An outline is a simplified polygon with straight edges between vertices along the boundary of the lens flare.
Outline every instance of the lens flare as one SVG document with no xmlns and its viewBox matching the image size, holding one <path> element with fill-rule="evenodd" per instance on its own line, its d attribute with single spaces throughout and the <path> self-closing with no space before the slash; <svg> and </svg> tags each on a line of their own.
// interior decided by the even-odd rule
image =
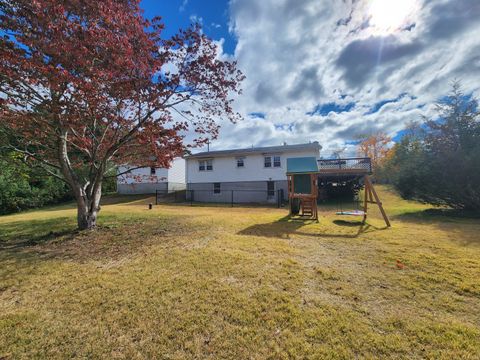
<svg viewBox="0 0 480 360">
<path fill-rule="evenodd" d="M 377 31 L 389 33 L 400 29 L 404 26 L 407 25 L 415 10 L 416 0 L 372 0 L 368 10 L 370 17 L 370 23 Z"/>
</svg>

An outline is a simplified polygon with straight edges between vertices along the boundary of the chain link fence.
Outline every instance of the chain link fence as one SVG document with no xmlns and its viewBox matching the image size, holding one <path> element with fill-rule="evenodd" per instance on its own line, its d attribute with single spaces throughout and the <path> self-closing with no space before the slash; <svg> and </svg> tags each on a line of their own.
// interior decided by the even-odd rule
<svg viewBox="0 0 480 360">
<path fill-rule="evenodd" d="M 270 191 L 266 190 L 223 190 L 219 191 L 211 190 L 181 190 L 177 191 L 161 190 L 156 190 L 156 204 L 167 203 L 184 203 L 192 206 L 196 204 L 215 204 L 233 207 L 243 205 L 263 205 L 280 208 L 285 205 L 284 190 L 282 189 Z"/>
</svg>

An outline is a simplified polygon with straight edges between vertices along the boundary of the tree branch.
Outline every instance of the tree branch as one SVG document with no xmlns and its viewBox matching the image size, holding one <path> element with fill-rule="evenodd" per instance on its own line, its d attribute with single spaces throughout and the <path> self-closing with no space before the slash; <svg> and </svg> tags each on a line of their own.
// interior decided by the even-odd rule
<svg viewBox="0 0 480 360">
<path fill-rule="evenodd" d="M 47 173 L 51 176 L 52 176 L 60 180 L 68 185 L 70 185 L 67 180 L 63 177 L 54 172 L 49 169 L 45 167 L 40 165 L 41 164 L 36 164 L 38 165 L 33 165 L 33 167 L 39 168 L 46 172 Z"/>
<path fill-rule="evenodd" d="M 49 162 L 26 150 L 22 150 L 12 145 L 10 145 L 6 147 L 9 148 L 13 150 L 14 151 L 21 153 L 30 157 L 49 166 L 60 170 L 61 168 L 60 166 L 53 164 Z"/>
<path fill-rule="evenodd" d="M 118 177 L 131 172 L 138 169 L 146 167 L 147 166 L 136 166 L 138 167 L 130 168 L 127 170 L 118 174 L 106 176 L 104 176 L 105 180 L 107 178 L 113 178 Z"/>
</svg>

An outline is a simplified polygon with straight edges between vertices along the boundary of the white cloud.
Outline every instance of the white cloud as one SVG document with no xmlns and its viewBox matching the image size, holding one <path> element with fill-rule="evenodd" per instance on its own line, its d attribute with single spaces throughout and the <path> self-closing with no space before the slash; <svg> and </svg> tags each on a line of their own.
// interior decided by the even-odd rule
<svg viewBox="0 0 480 360">
<path fill-rule="evenodd" d="M 339 148 L 359 132 L 380 129 L 394 135 L 408 120 L 417 119 L 424 113 L 431 114 L 431 103 L 448 92 L 450 83 L 453 79 L 461 79 L 465 91 L 480 94 L 480 31 L 480 2 L 476 0 L 416 0 L 416 10 L 404 23 L 405 29 L 388 34 L 379 32 L 369 24 L 368 1 L 290 0 L 232 0 L 230 4 L 230 29 L 238 39 L 234 57 L 247 78 L 243 84 L 243 94 L 236 99 L 236 107 L 246 119 L 238 125 L 223 124 L 220 138 L 214 143 L 216 148 L 301 142 L 317 140 L 326 148 Z M 306 114 L 318 105 L 330 102 L 343 103 L 355 102 L 355 107 L 347 112 L 311 116 Z M 375 104 L 388 99 L 398 99 L 384 105 L 378 112 L 365 115 Z M 248 117 L 251 112 L 265 112 L 265 119 Z"/>
<path fill-rule="evenodd" d="M 197 23 L 201 25 L 203 24 L 203 17 L 199 17 L 199 16 L 195 14 L 191 14 L 189 18 L 191 23 Z"/>
<path fill-rule="evenodd" d="M 190 0 L 183 0 L 182 3 L 179 8 L 179 11 L 182 12 L 185 10 L 188 4 L 188 1 Z"/>
</svg>

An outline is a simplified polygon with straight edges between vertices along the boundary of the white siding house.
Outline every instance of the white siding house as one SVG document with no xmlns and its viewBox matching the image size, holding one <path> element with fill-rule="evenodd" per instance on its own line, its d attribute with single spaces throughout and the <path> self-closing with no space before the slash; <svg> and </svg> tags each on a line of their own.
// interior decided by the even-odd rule
<svg viewBox="0 0 480 360">
<path fill-rule="evenodd" d="M 172 163 L 170 168 L 143 168 L 135 169 L 130 172 L 117 177 L 117 192 L 121 194 L 149 194 L 154 193 L 158 190 L 168 191 L 181 190 L 185 189 L 185 160 L 182 158 L 176 158 Z M 120 174 L 128 170 L 128 166 L 122 166 L 118 168 L 118 173 Z"/>
<path fill-rule="evenodd" d="M 230 197 L 235 197 L 234 202 L 264 202 L 275 201 L 279 190 L 283 190 L 285 198 L 287 193 L 286 159 L 297 157 L 314 157 L 319 159 L 321 147 L 318 142 L 304 144 L 276 146 L 229 150 L 204 152 L 186 156 L 186 165 L 187 189 L 193 195 L 195 201 L 216 202 L 223 202 L 230 201 Z"/>
</svg>

